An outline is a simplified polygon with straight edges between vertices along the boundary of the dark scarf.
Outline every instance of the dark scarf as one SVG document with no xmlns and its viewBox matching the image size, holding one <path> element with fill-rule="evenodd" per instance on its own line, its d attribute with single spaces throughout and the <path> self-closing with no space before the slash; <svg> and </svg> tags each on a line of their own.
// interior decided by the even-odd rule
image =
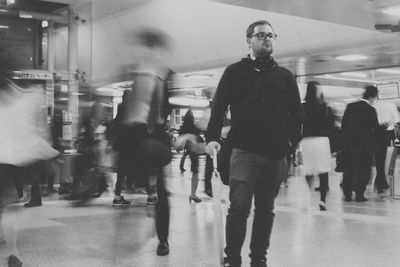
<svg viewBox="0 0 400 267">
<path fill-rule="evenodd" d="M 249 54 L 247 57 L 242 59 L 242 61 L 252 69 L 256 70 L 258 72 L 269 71 L 274 69 L 277 67 L 277 63 L 274 61 L 273 57 L 269 56 L 263 57 L 259 57 L 253 60 L 250 56 Z"/>
</svg>

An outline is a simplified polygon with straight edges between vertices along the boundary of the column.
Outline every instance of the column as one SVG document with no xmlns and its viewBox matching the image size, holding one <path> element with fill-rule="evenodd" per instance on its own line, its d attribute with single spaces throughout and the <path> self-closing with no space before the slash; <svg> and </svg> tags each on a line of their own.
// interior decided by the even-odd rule
<svg viewBox="0 0 400 267">
<path fill-rule="evenodd" d="M 76 140 L 78 137 L 79 128 L 78 130 L 79 115 L 78 112 L 79 108 L 78 87 L 78 81 L 75 75 L 78 68 L 78 22 L 75 17 L 76 15 L 72 8 L 69 11 L 68 44 L 68 101 L 69 111 L 71 115 L 72 121 L 71 130 L 72 136 L 72 140 Z"/>
</svg>

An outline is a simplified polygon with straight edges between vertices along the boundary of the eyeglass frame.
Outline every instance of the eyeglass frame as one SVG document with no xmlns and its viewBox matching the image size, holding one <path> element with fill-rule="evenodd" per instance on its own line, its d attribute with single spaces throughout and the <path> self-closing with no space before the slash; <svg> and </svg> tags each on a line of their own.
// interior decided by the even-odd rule
<svg viewBox="0 0 400 267">
<path fill-rule="evenodd" d="M 257 33 L 252 35 L 251 37 L 255 37 L 259 40 L 262 40 L 263 41 L 267 39 L 267 38 L 269 39 L 276 40 L 277 36 L 277 34 L 270 32 L 269 33 L 263 32 L 259 32 Z M 260 39 L 259 35 L 258 37 L 259 34 L 264 34 L 265 36 L 264 38 Z"/>
</svg>

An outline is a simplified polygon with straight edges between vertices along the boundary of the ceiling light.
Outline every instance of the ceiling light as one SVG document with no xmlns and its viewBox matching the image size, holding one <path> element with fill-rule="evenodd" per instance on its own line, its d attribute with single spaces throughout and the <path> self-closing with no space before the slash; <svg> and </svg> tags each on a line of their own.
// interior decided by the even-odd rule
<svg viewBox="0 0 400 267">
<path fill-rule="evenodd" d="M 2 9 L 0 9 L 0 13 L 1 12 L 5 13 L 9 11 L 8 10 Z"/>
<path fill-rule="evenodd" d="M 9 26 L 7 25 L 0 25 L 0 29 L 9 29 Z"/>
<path fill-rule="evenodd" d="M 363 55 L 352 54 L 350 55 L 337 56 L 336 59 L 341 60 L 348 61 L 352 61 L 368 59 L 368 57 Z"/>
<path fill-rule="evenodd" d="M 366 73 L 362 72 L 344 72 L 342 73 L 338 73 L 341 75 L 353 77 L 360 78 L 366 78 L 369 76 Z"/>
<path fill-rule="evenodd" d="M 33 15 L 28 13 L 24 11 L 20 11 L 19 13 L 19 17 L 21 18 L 25 18 L 28 19 L 33 18 Z"/>
<path fill-rule="evenodd" d="M 400 6 L 391 6 L 393 7 L 386 8 L 381 10 L 381 12 L 392 15 L 399 16 L 400 16 Z"/>
<path fill-rule="evenodd" d="M 314 77 L 322 79 L 340 80 L 346 81 L 350 81 L 366 83 L 377 84 L 381 83 L 380 81 L 365 79 L 360 79 L 348 77 L 338 77 L 331 75 L 316 75 L 318 76 L 314 76 Z"/>
<path fill-rule="evenodd" d="M 15 0 L 8 0 L 6 1 L 7 5 L 10 5 L 15 3 Z"/>
<path fill-rule="evenodd" d="M 377 69 L 378 72 L 393 74 L 400 74 L 400 69 Z"/>
<path fill-rule="evenodd" d="M 42 28 L 44 28 L 48 27 L 48 22 L 49 21 L 43 20 L 41 24 Z"/>
<path fill-rule="evenodd" d="M 188 74 L 183 76 L 186 78 L 202 79 L 207 78 L 211 78 L 214 76 L 211 74 L 196 73 L 194 74 Z"/>
</svg>

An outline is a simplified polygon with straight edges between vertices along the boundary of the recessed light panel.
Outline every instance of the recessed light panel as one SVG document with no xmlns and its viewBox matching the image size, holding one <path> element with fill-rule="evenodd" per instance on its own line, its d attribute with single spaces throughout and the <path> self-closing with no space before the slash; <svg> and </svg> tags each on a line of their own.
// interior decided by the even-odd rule
<svg viewBox="0 0 400 267">
<path fill-rule="evenodd" d="M 394 7 L 390 7 L 388 8 L 382 9 L 382 12 L 388 14 L 398 16 L 400 16 L 400 6 L 392 6 Z"/>
<path fill-rule="evenodd" d="M 368 59 L 368 57 L 363 55 L 352 54 L 350 55 L 337 56 L 336 59 L 340 60 L 349 61 L 354 61 Z"/>
<path fill-rule="evenodd" d="M 378 72 L 393 74 L 400 74 L 400 69 L 377 69 L 377 73 Z"/>
</svg>

